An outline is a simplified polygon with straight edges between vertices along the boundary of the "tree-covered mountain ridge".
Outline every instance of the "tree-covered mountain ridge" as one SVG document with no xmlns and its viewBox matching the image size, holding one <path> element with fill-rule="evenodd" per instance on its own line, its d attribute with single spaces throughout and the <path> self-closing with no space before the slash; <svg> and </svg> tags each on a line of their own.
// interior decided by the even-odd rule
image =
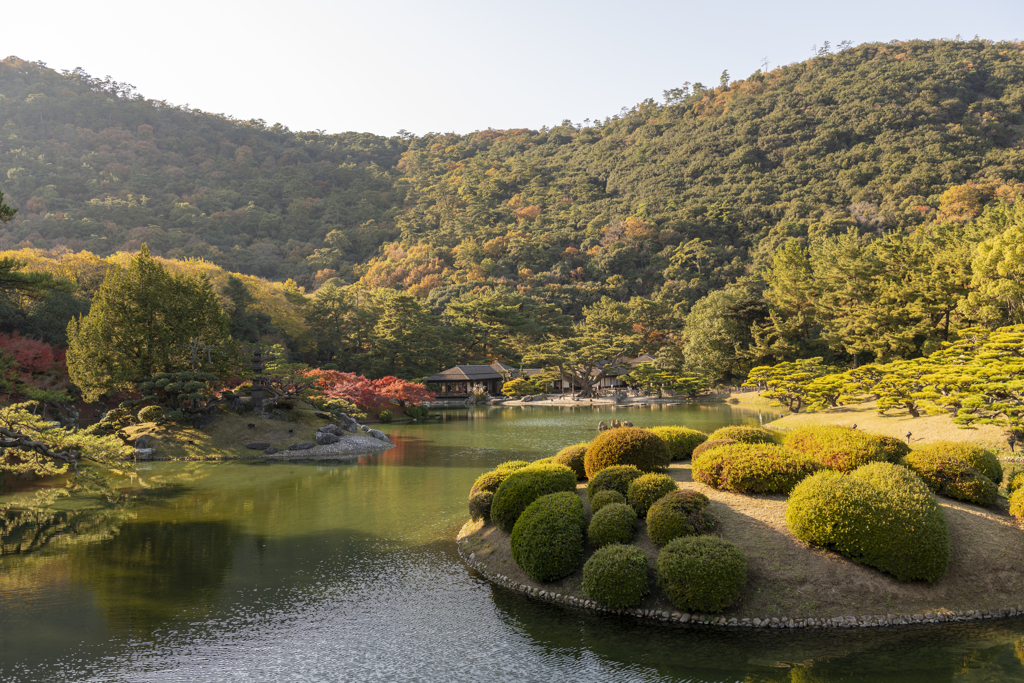
<svg viewBox="0 0 1024 683">
<path fill-rule="evenodd" d="M 906 232 L 937 217 L 944 190 L 968 182 L 1024 180 L 1020 143 L 1024 122 L 1024 44 L 971 40 L 866 44 L 730 82 L 727 73 L 715 88 L 687 84 L 605 120 L 543 129 L 393 136 L 296 132 L 258 120 L 243 121 L 143 98 L 129 85 L 10 58 L 0 63 L 0 152 L 7 170 L 0 187 L 19 213 L 0 229 L 0 248 L 65 248 L 104 255 L 149 245 L 153 252 L 172 258 L 202 257 L 231 270 L 315 286 L 332 277 L 410 291 L 437 306 L 474 287 L 502 284 L 530 290 L 570 311 L 604 294 L 658 296 L 688 306 L 705 294 L 767 264 L 782 241 L 841 232 L 849 226 Z"/>
</svg>

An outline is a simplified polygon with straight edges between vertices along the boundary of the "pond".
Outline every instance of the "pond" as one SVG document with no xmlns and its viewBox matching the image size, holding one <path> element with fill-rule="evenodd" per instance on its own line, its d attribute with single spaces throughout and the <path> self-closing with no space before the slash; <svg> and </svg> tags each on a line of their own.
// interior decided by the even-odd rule
<svg viewBox="0 0 1024 683">
<path fill-rule="evenodd" d="M 18 541 L 40 550 L 11 555 L 12 538 L 4 539 L 8 554 L 0 557 L 0 681 L 780 681 L 1013 681 L 1024 679 L 1024 620 L 999 620 L 948 626 L 834 632 L 768 632 L 667 626 L 558 608 L 491 585 L 460 560 L 453 539 L 466 518 L 466 494 L 478 473 L 513 457 L 532 460 L 594 436 L 598 419 L 627 418 L 639 426 L 682 424 L 705 430 L 736 423 L 754 424 L 777 416 L 722 404 L 633 408 L 479 408 L 445 412 L 445 423 L 387 427 L 399 446 L 381 454 L 338 462 L 152 463 L 140 466 L 138 483 L 148 494 L 126 509 L 91 509 L 79 501 L 60 517 L 23 521 Z"/>
</svg>

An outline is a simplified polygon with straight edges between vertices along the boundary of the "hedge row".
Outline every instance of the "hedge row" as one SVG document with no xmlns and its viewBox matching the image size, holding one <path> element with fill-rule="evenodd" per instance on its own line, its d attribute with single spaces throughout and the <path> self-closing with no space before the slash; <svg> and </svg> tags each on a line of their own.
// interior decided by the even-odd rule
<svg viewBox="0 0 1024 683">
<path fill-rule="evenodd" d="M 886 439 L 854 429 L 834 426 L 812 426 L 792 430 L 782 435 L 782 444 L 788 448 L 810 456 L 826 468 L 844 472 L 850 472 L 863 465 L 873 462 L 898 462 L 909 449 L 898 440 Z"/>
</svg>

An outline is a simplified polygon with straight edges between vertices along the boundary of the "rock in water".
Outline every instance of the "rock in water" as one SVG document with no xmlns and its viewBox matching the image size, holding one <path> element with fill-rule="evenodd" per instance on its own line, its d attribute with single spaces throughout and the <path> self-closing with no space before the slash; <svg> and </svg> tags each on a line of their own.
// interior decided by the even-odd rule
<svg viewBox="0 0 1024 683">
<path fill-rule="evenodd" d="M 152 460 L 153 456 L 156 450 L 152 448 L 137 448 L 135 452 L 135 459 L 142 461 Z"/>
<path fill-rule="evenodd" d="M 608 429 L 608 425 L 603 421 L 599 421 L 598 427 L 599 431 L 604 431 Z"/>
<path fill-rule="evenodd" d="M 367 429 L 365 430 L 368 435 L 393 445 L 393 441 L 382 432 L 378 430 L 374 429 Z"/>
<path fill-rule="evenodd" d="M 149 434 L 145 434 L 140 436 L 135 440 L 134 445 L 136 449 L 146 449 L 151 448 L 152 438 Z"/>
</svg>

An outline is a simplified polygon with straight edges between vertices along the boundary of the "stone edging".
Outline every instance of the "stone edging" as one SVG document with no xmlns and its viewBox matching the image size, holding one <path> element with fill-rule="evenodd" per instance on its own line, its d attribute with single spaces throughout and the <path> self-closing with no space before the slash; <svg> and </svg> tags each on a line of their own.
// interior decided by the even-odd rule
<svg viewBox="0 0 1024 683">
<path fill-rule="evenodd" d="M 594 601 L 555 593 L 519 583 L 504 575 L 488 573 L 482 562 L 477 561 L 474 552 L 467 557 L 463 551 L 464 526 L 457 536 L 457 544 L 459 555 L 467 565 L 478 571 L 491 582 L 540 600 L 601 613 L 623 615 L 676 624 L 694 624 L 733 627 L 781 629 L 808 628 L 826 629 L 833 628 L 863 628 L 976 621 L 986 619 L 1024 616 L 1024 606 L 993 610 L 970 610 L 962 611 L 940 610 L 918 614 L 897 614 L 853 616 L 840 616 L 829 618 L 789 618 L 785 617 L 741 618 L 653 610 L 631 609 L 614 610 L 602 606 Z"/>
</svg>

